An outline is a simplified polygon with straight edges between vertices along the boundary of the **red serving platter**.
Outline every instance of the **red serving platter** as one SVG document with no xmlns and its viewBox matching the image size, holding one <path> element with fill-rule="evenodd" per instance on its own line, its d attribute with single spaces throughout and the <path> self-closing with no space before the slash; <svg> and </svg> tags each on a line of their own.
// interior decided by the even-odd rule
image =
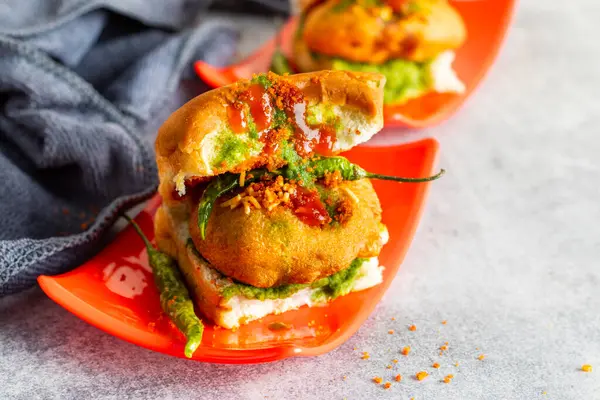
<svg viewBox="0 0 600 400">
<path fill-rule="evenodd" d="M 400 105 L 385 105 L 384 110 L 385 126 L 401 126 L 415 128 L 422 128 L 435 125 L 449 118 L 459 108 L 478 85 L 495 60 L 511 20 L 516 0 L 456 0 L 451 2 L 462 16 L 466 26 L 468 36 L 464 45 L 456 51 L 454 67 L 461 80 L 465 83 L 466 89 L 464 94 L 432 93 Z M 254 73 L 267 72 L 275 47 L 275 37 L 239 63 L 223 68 L 218 68 L 201 61 L 195 63 L 195 71 L 206 83 L 213 87 L 220 87 L 244 78 L 250 78 Z M 289 59 L 292 53 L 292 40 L 297 24 L 297 18 L 291 18 L 279 33 L 282 51 Z"/>
<path fill-rule="evenodd" d="M 313 356 L 331 351 L 349 338 L 367 318 L 392 282 L 411 242 L 423 210 L 429 183 L 408 184 L 383 181 L 372 181 L 383 208 L 383 221 L 388 227 L 391 239 L 380 254 L 380 264 L 386 266 L 383 283 L 375 287 L 339 298 L 324 307 L 311 308 L 305 307 L 276 316 L 272 315 L 244 326 L 234 331 L 216 327 L 207 321 L 203 342 L 192 358 L 199 361 L 236 364 L 269 362 L 293 356 Z M 110 244 L 94 258 L 72 271 L 58 276 L 39 276 L 38 282 L 45 293 L 56 302 L 80 318 L 112 335 L 146 348 L 183 358 L 184 338 L 162 312 L 142 241 L 129 226 Z M 438 143 L 432 138 L 412 143 L 387 147 L 358 147 L 345 154 L 349 159 L 370 171 L 386 174 L 411 177 L 429 176 L 434 170 Z M 156 195 L 136 218 L 148 238 L 153 239 L 153 217 L 162 200 Z M 272 322 L 282 322 L 289 325 L 290 329 L 273 331 L 268 328 Z"/>
</svg>

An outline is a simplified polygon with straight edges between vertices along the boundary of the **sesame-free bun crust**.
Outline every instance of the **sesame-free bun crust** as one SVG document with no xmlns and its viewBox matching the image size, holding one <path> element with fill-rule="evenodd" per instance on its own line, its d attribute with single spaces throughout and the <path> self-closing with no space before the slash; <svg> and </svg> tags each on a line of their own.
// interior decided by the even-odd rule
<svg viewBox="0 0 600 400">
<path fill-rule="evenodd" d="M 238 173 L 242 171 L 260 166 L 265 161 L 261 154 L 263 144 L 258 140 L 253 140 L 248 132 L 235 134 L 235 140 L 246 150 L 244 154 L 236 158 L 236 162 L 225 164 L 215 162 L 225 150 L 223 140 L 228 134 L 233 135 L 230 128 L 227 106 L 237 99 L 238 94 L 248 88 L 252 84 L 246 79 L 233 84 L 209 91 L 194 98 L 172 114 L 159 130 L 155 146 L 160 181 L 159 192 L 167 203 L 172 200 L 174 190 L 185 195 L 185 179 L 209 177 L 226 172 Z M 308 107 L 328 106 L 341 122 L 336 141 L 333 149 L 335 153 L 347 150 L 356 145 L 369 139 L 384 126 L 382 113 L 384 76 L 373 73 L 354 73 L 343 71 L 323 71 L 288 76 L 268 75 L 271 81 L 294 85 L 302 92 Z"/>
</svg>

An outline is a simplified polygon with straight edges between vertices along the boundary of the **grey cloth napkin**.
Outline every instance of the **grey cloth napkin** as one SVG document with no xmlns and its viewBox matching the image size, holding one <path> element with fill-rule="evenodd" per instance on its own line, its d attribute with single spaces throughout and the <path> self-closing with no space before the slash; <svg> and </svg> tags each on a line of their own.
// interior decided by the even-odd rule
<svg viewBox="0 0 600 400">
<path fill-rule="evenodd" d="M 193 60 L 200 59 L 218 65 L 227 64 L 236 47 L 237 32 L 224 21 L 203 17 L 211 0 L 95 0 L 7 0 L 0 7 L 0 297 L 32 286 L 39 274 L 58 274 L 79 265 L 100 249 L 105 232 L 117 218 L 119 212 L 151 196 L 158 183 L 151 138 L 156 133 L 147 129 L 166 117 L 164 112 L 182 77 L 189 72 Z"/>
</svg>

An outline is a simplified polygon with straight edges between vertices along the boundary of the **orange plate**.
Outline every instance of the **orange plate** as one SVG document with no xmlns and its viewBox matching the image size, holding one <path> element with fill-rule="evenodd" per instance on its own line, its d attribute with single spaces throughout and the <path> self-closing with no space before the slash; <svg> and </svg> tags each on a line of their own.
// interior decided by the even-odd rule
<svg viewBox="0 0 600 400">
<path fill-rule="evenodd" d="M 432 93 L 400 105 L 388 105 L 384 107 L 385 122 L 386 126 L 402 126 L 414 128 L 421 128 L 435 125 L 449 118 L 462 104 L 479 83 L 491 66 L 496 57 L 510 22 L 516 0 L 468 0 L 451 2 L 463 17 L 467 30 L 468 37 L 463 47 L 457 50 L 454 67 L 458 75 L 466 86 L 466 92 L 461 95 Z M 253 73 L 267 72 L 275 46 L 275 39 L 271 39 L 247 58 L 239 63 L 225 68 L 216 68 L 199 60 L 195 64 L 196 73 L 211 87 L 220 87 L 234 82 L 242 78 L 250 78 Z M 291 51 L 291 44 L 297 23 L 296 19 L 292 17 L 280 33 L 283 53 L 290 59 Z"/>
<path fill-rule="evenodd" d="M 383 221 L 389 229 L 390 241 L 384 248 L 380 256 L 381 265 L 386 266 L 383 283 L 373 288 L 341 297 L 324 307 L 312 308 L 305 307 L 276 316 L 272 315 L 244 326 L 235 331 L 217 328 L 208 322 L 201 346 L 192 358 L 199 361 L 237 364 L 267 362 L 294 356 L 313 356 L 331 351 L 350 337 L 370 314 L 393 280 L 413 237 L 424 205 L 428 183 L 400 184 L 392 182 L 372 181 L 383 207 Z M 46 294 L 56 302 L 80 318 L 110 334 L 146 348 L 183 358 L 184 338 L 162 313 L 142 241 L 131 228 L 126 228 L 110 245 L 94 258 L 73 271 L 57 276 L 39 276 L 38 282 Z M 353 161 L 373 172 L 412 177 L 428 176 L 433 170 L 438 144 L 433 138 L 413 143 L 390 147 L 359 147 L 345 154 Z M 150 239 L 154 236 L 152 219 L 161 199 L 156 195 L 136 219 Z M 291 329 L 272 331 L 267 327 L 275 321 L 288 324 Z"/>
</svg>

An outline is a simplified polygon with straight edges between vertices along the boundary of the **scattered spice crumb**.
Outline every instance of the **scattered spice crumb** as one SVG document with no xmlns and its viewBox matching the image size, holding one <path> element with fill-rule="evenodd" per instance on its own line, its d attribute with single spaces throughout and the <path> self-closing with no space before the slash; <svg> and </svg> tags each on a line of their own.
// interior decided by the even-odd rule
<svg viewBox="0 0 600 400">
<path fill-rule="evenodd" d="M 372 377 L 373 382 L 375 382 L 377 384 L 381 384 L 382 382 L 382 378 L 377 376 L 373 378 Z"/>
<path fill-rule="evenodd" d="M 446 344 L 444 346 L 443 344 L 440 348 L 441 351 L 446 351 L 448 348 Z"/>
<path fill-rule="evenodd" d="M 447 323 L 447 322 L 448 321 L 444 320 L 440 322 L 444 325 L 448 324 Z"/>
<path fill-rule="evenodd" d="M 292 328 L 292 326 L 280 321 L 276 321 L 269 324 L 268 327 L 269 330 L 274 331 L 288 330 Z"/>
<path fill-rule="evenodd" d="M 459 366 L 459 362 L 455 362 L 457 363 L 453 364 L 457 367 Z"/>
<path fill-rule="evenodd" d="M 391 320 L 394 321 L 395 321 L 395 317 L 392 317 Z"/>
<path fill-rule="evenodd" d="M 388 334 L 394 334 L 394 330 L 390 329 L 388 332 Z"/>
<path fill-rule="evenodd" d="M 387 365 L 386 368 L 388 369 L 392 369 L 392 365 Z"/>
<path fill-rule="evenodd" d="M 395 359 L 391 361 L 395 364 L 399 363 L 398 362 L 398 361 L 399 360 Z"/>
<path fill-rule="evenodd" d="M 440 368 L 440 364 L 436 362 L 434 363 L 433 363 L 432 367 L 438 369 L 436 368 Z"/>
<path fill-rule="evenodd" d="M 395 380 L 398 382 L 400 382 L 402 380 L 402 376 L 399 374 L 395 376 Z"/>
<path fill-rule="evenodd" d="M 421 371 L 417 373 L 416 374 L 415 376 L 417 380 L 421 381 L 428 377 L 430 375 L 425 371 Z"/>
<path fill-rule="evenodd" d="M 450 342 L 447 342 L 443 343 L 447 346 L 449 343 Z"/>
<path fill-rule="evenodd" d="M 384 385 L 384 389 L 389 389 L 391 387 L 391 383 L 390 382 L 386 382 Z"/>
<path fill-rule="evenodd" d="M 414 324 L 410 326 L 409 329 L 411 331 L 416 331 L 417 328 L 416 325 L 415 326 Z"/>
<path fill-rule="evenodd" d="M 479 361 L 480 360 L 484 360 L 485 356 L 486 355 L 482 354 L 478 356 Z"/>
<path fill-rule="evenodd" d="M 409 346 L 404 347 L 401 351 L 401 354 L 405 356 L 406 356 L 410 353 L 411 349 Z"/>
<path fill-rule="evenodd" d="M 361 359 L 362 358 L 364 360 L 369 359 L 370 356 L 368 352 L 363 352 L 362 355 Z"/>
<path fill-rule="evenodd" d="M 450 374 L 446 376 L 445 376 L 443 380 L 443 382 L 447 384 L 451 382 L 451 380 L 455 377 L 451 374 Z"/>
<path fill-rule="evenodd" d="M 344 382 L 346 380 L 347 378 L 347 377 L 345 374 L 343 377 Z"/>
<path fill-rule="evenodd" d="M 588 364 L 584 364 L 581 368 L 582 371 L 585 372 L 592 372 L 593 368 L 592 366 Z"/>
</svg>

